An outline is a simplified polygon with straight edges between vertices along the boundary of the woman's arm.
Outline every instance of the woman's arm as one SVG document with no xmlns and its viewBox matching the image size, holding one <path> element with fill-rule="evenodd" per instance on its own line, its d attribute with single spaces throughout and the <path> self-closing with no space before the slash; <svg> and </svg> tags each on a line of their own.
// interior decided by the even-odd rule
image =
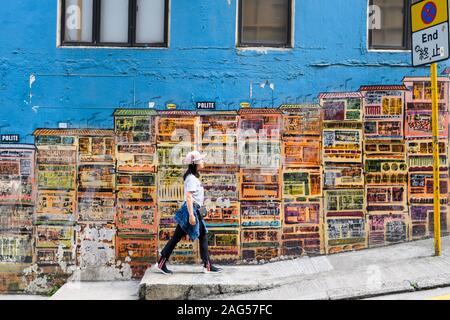
<svg viewBox="0 0 450 320">
<path fill-rule="evenodd" d="M 196 219 L 194 214 L 193 205 L 192 192 L 187 192 L 186 199 L 187 206 L 189 214 L 189 222 L 191 225 L 195 225 L 196 223 Z"/>
</svg>

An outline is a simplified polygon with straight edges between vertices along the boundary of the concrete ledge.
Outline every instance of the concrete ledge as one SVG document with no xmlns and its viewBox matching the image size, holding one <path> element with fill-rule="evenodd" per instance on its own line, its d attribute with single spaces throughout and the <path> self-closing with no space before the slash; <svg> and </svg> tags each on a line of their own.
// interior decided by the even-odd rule
<svg viewBox="0 0 450 320">
<path fill-rule="evenodd" d="M 170 267 L 174 274 L 172 275 L 164 275 L 154 270 L 153 267 L 148 269 L 143 277 L 139 286 L 139 295 L 140 299 L 151 300 L 180 300 L 203 299 L 209 297 L 218 295 L 243 293 L 274 288 L 278 284 L 269 278 L 263 281 L 264 269 L 255 277 L 248 277 L 249 273 L 241 268 L 256 268 L 251 266 L 228 267 L 220 274 L 204 274 L 202 268 L 197 266 L 184 266 L 179 265 Z M 240 272 L 247 277 L 238 277 Z"/>
<path fill-rule="evenodd" d="M 226 266 L 221 274 L 203 274 L 201 266 L 168 266 L 174 271 L 174 275 L 164 275 L 149 268 L 140 284 L 139 299 L 214 299 L 269 300 L 284 299 L 288 300 L 321 299 L 331 300 L 346 299 L 361 299 L 390 294 L 404 293 L 441 287 L 450 286 L 450 237 L 442 238 L 444 251 L 441 257 L 433 257 L 433 239 L 392 246 L 326 256 L 312 257 L 304 257 L 296 259 L 257 265 Z"/>
</svg>

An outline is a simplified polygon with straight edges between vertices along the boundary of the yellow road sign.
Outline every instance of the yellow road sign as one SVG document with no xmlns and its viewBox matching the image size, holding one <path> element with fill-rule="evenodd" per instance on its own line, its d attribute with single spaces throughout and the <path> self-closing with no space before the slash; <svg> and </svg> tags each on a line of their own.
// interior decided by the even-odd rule
<svg viewBox="0 0 450 320">
<path fill-rule="evenodd" d="M 411 12 L 412 32 L 415 32 L 429 28 L 448 21 L 448 0 L 424 0 L 411 5 Z"/>
</svg>

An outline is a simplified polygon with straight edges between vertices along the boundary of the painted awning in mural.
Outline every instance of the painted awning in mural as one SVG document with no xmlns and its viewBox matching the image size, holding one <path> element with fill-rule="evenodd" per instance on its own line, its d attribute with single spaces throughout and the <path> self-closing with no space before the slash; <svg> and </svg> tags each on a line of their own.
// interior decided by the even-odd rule
<svg viewBox="0 0 450 320">
<path fill-rule="evenodd" d="M 362 94 L 359 92 L 326 92 L 328 93 L 323 93 L 319 94 L 319 99 L 335 99 L 354 98 L 362 98 Z"/>
<path fill-rule="evenodd" d="M 155 116 L 158 114 L 156 110 L 152 109 L 116 109 L 113 114 L 113 116 Z"/>
<path fill-rule="evenodd" d="M 399 90 L 407 90 L 406 86 L 402 84 L 403 85 L 364 85 L 360 87 L 359 91 L 380 91 Z"/>
<path fill-rule="evenodd" d="M 104 129 L 36 129 L 33 134 L 33 135 L 38 136 L 47 135 L 54 136 L 52 135 L 65 136 L 113 136 L 114 134 L 114 130 Z"/>
<path fill-rule="evenodd" d="M 279 109 L 275 108 L 244 108 L 239 110 L 239 115 L 256 114 L 281 114 L 281 112 Z"/>
</svg>

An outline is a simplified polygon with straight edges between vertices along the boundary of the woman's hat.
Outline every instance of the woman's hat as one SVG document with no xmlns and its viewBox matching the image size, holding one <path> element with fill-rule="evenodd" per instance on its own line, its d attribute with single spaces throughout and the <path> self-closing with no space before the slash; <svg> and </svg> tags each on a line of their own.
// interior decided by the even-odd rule
<svg viewBox="0 0 450 320">
<path fill-rule="evenodd" d="M 196 151 L 192 151 L 188 153 L 185 158 L 184 161 L 186 164 L 189 164 L 197 162 L 206 158 L 207 154 L 201 154 L 200 152 Z"/>
</svg>

